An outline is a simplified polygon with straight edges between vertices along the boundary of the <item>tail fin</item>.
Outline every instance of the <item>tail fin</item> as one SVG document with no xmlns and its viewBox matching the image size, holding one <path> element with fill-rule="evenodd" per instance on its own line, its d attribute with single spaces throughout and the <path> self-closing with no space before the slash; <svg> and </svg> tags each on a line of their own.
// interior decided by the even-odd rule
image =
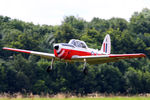
<svg viewBox="0 0 150 100">
<path fill-rule="evenodd" d="M 101 52 L 105 54 L 110 54 L 111 52 L 111 41 L 110 36 L 111 35 L 107 34 L 104 39 L 101 49 Z"/>
</svg>

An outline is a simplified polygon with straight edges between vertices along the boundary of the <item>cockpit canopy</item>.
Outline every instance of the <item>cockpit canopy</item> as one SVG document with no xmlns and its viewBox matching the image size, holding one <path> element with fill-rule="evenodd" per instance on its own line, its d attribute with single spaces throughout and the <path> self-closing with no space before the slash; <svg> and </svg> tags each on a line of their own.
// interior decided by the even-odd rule
<svg viewBox="0 0 150 100">
<path fill-rule="evenodd" d="M 76 47 L 84 48 L 88 48 L 85 42 L 80 40 L 72 39 L 71 39 L 68 44 L 71 44 L 75 46 Z"/>
</svg>

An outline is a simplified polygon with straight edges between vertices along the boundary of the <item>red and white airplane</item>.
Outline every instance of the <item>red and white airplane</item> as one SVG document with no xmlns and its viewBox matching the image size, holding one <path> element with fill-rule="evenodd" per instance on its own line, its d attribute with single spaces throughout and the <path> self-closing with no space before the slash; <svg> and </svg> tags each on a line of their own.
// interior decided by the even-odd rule
<svg viewBox="0 0 150 100">
<path fill-rule="evenodd" d="M 128 59 L 133 58 L 146 57 L 146 55 L 142 53 L 134 54 L 110 54 L 111 52 L 111 42 L 110 37 L 107 33 L 103 42 L 101 50 L 89 48 L 88 47 L 84 41 L 73 39 L 70 40 L 69 43 L 62 43 L 54 44 L 54 54 L 47 53 L 34 51 L 25 50 L 21 49 L 17 49 L 5 47 L 2 49 L 7 50 L 13 51 L 20 52 L 31 54 L 39 56 L 50 59 L 52 59 L 51 66 L 50 65 L 47 69 L 47 73 L 48 72 L 52 69 L 52 67 L 54 60 L 59 60 L 67 62 L 83 62 L 84 64 L 83 72 L 86 74 L 88 70 L 87 69 L 86 64 L 100 64 L 104 63 L 113 62 L 117 61 L 121 59 Z"/>
</svg>

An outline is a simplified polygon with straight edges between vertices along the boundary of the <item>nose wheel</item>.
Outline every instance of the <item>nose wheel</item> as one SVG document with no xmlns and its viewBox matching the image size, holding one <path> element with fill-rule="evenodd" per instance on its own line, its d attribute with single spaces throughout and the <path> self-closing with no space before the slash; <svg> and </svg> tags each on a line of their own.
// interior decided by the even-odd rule
<svg viewBox="0 0 150 100">
<path fill-rule="evenodd" d="M 54 58 L 52 58 L 51 65 L 52 66 L 48 66 L 46 71 L 49 73 L 51 70 L 52 72 L 53 66 Z"/>
</svg>

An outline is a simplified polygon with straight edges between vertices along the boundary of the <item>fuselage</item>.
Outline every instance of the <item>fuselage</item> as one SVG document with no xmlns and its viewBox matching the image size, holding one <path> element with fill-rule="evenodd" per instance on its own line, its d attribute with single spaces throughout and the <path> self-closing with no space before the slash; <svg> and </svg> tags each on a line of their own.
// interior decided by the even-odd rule
<svg viewBox="0 0 150 100">
<path fill-rule="evenodd" d="M 54 52 L 55 56 L 61 59 L 68 60 L 72 60 L 70 59 L 74 56 L 87 56 L 96 55 L 94 56 L 98 55 L 101 55 L 101 52 L 97 50 L 85 47 L 86 48 L 81 47 L 77 47 L 71 44 L 65 43 L 58 43 L 60 44 L 55 44 L 54 47 Z"/>
</svg>

